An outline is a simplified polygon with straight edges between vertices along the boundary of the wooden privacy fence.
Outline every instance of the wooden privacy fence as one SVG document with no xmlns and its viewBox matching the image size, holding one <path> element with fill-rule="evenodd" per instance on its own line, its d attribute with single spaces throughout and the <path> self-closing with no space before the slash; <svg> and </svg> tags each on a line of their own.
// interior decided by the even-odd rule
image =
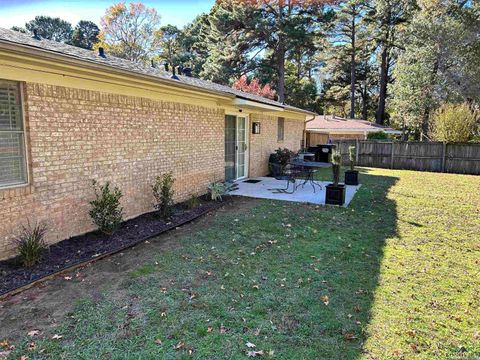
<svg viewBox="0 0 480 360">
<path fill-rule="evenodd" d="M 399 141 L 350 140 L 339 140 L 334 142 L 342 155 L 343 164 L 348 164 L 348 147 L 354 145 L 357 149 L 357 164 L 361 166 L 400 169 L 406 169 L 424 171 L 457 173 L 472 174 L 480 174 L 480 144 L 466 143 L 427 142 Z"/>
</svg>

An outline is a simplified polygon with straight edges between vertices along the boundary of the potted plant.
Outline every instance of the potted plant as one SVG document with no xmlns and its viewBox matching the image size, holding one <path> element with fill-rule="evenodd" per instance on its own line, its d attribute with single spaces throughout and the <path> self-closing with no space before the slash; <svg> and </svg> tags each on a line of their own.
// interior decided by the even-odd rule
<svg viewBox="0 0 480 360">
<path fill-rule="evenodd" d="M 331 153 L 331 158 L 333 177 L 333 183 L 326 186 L 326 196 L 325 203 L 333 205 L 343 205 L 345 202 L 345 185 L 339 183 L 340 176 L 341 162 L 341 155 L 339 151 L 335 150 Z"/>
<path fill-rule="evenodd" d="M 286 148 L 278 148 L 275 152 L 270 155 L 269 159 L 269 163 L 273 163 L 281 165 L 282 173 L 283 174 L 286 167 L 291 160 L 295 155 L 296 154 L 292 151 Z M 271 169 L 270 170 L 272 173 Z"/>
<path fill-rule="evenodd" d="M 355 168 L 356 156 L 356 147 L 354 146 L 349 146 L 348 150 L 349 154 L 350 170 L 345 171 L 345 185 L 358 185 L 358 172 Z"/>
</svg>

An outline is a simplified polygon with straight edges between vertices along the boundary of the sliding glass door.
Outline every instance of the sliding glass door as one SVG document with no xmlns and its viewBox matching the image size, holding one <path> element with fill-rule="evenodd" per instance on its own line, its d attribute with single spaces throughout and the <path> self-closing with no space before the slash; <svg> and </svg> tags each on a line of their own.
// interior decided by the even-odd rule
<svg viewBox="0 0 480 360">
<path fill-rule="evenodd" d="M 248 173 L 248 120 L 245 116 L 225 115 L 225 180 L 230 181 L 240 179 L 246 177 Z"/>
</svg>

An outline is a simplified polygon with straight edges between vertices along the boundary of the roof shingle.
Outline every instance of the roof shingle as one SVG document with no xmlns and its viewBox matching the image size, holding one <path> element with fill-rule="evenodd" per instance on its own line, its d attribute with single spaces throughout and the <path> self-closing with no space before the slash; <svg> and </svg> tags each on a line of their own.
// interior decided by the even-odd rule
<svg viewBox="0 0 480 360">
<path fill-rule="evenodd" d="M 178 80 L 171 79 L 171 73 L 167 72 L 161 67 L 153 67 L 112 56 L 107 53 L 105 57 L 98 56 L 94 51 L 92 51 L 45 39 L 38 40 L 29 35 L 15 31 L 6 29 L 0 27 L 0 42 L 6 42 L 39 49 L 82 60 L 87 62 L 99 64 L 108 67 L 130 72 L 154 77 L 171 82 L 173 85 L 180 83 L 198 89 L 203 89 L 221 93 L 265 104 L 296 111 L 311 113 L 311 112 L 291 106 L 280 103 L 276 101 L 252 94 L 237 90 L 227 86 L 196 78 L 178 75 Z"/>
</svg>

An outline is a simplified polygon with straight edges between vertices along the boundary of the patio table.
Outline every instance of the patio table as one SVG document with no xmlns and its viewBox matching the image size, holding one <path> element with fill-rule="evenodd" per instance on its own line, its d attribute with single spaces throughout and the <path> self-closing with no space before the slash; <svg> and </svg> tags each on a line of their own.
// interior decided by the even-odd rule
<svg viewBox="0 0 480 360">
<path fill-rule="evenodd" d="M 312 186 L 315 193 L 315 186 L 318 186 L 321 191 L 322 187 L 320 184 L 316 183 L 313 176 L 317 169 L 322 168 L 327 168 L 333 165 L 330 163 L 310 161 L 301 160 L 297 159 L 290 162 L 291 165 L 301 167 L 305 170 L 306 176 L 303 183 L 296 186 L 295 189 L 299 187 L 299 186 L 303 186 L 309 182 Z"/>
</svg>

